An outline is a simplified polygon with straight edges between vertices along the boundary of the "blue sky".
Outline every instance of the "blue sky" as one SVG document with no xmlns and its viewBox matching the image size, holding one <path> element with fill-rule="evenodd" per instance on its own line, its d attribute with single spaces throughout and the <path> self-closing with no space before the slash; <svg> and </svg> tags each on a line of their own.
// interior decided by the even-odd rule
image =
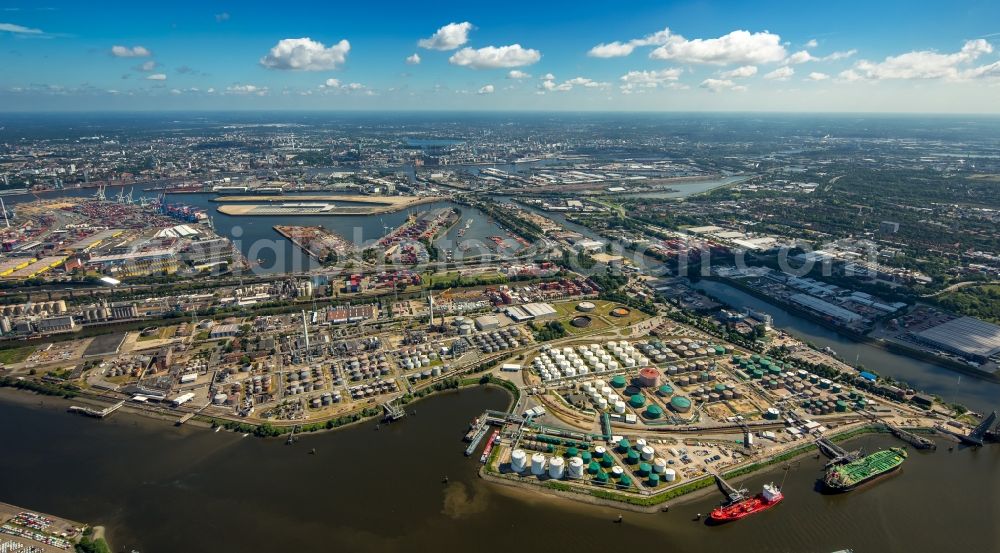
<svg viewBox="0 0 1000 553">
<path fill-rule="evenodd" d="M 663 110 L 668 111 L 730 110 L 888 112 L 999 112 L 1000 101 L 1000 1 L 949 2 L 548 2 L 529 2 L 289 2 L 285 4 L 245 2 L 118 3 L 114 2 L 0 2 L 0 110 L 223 109 Z"/>
</svg>

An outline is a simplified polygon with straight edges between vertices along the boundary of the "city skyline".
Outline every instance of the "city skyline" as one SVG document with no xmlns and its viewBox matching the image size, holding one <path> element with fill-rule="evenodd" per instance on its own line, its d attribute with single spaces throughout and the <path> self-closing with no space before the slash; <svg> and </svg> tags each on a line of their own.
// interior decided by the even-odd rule
<svg viewBox="0 0 1000 553">
<path fill-rule="evenodd" d="M 510 5 L 501 11 L 454 3 L 422 7 L 395 3 L 380 11 L 351 6 L 308 5 L 297 10 L 263 11 L 253 5 L 206 6 L 182 2 L 165 9 L 107 3 L 96 9 L 57 1 L 43 8 L 13 4 L 0 8 L 0 62 L 5 68 L 0 93 L 4 111 L 287 109 L 323 110 L 618 111 L 736 111 L 998 113 L 995 98 L 1000 85 L 999 6 L 970 1 L 958 6 L 888 2 L 873 6 L 844 4 L 812 9 L 807 18 L 788 3 L 773 3 L 768 11 L 728 2 L 632 3 L 626 7 L 591 4 Z"/>
</svg>

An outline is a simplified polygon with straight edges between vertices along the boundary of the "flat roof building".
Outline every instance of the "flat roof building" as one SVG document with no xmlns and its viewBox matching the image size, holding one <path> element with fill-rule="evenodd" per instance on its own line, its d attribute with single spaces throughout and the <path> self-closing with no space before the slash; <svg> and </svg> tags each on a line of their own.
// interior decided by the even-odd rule
<svg viewBox="0 0 1000 553">
<path fill-rule="evenodd" d="M 1000 353 L 1000 327 L 973 317 L 965 316 L 945 322 L 912 335 L 918 340 L 928 345 L 980 362 L 984 362 L 989 358 Z"/>
</svg>

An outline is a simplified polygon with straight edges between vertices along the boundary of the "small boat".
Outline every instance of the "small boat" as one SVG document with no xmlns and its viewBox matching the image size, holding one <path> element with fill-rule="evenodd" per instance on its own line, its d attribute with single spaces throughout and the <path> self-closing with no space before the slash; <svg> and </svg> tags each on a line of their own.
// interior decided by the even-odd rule
<svg viewBox="0 0 1000 553">
<path fill-rule="evenodd" d="M 764 485 L 761 493 L 753 497 L 745 499 L 714 509 L 710 514 L 711 520 L 717 522 L 726 522 L 741 519 L 745 517 L 768 509 L 779 503 L 783 500 L 783 495 L 778 487 L 772 483 Z"/>
</svg>

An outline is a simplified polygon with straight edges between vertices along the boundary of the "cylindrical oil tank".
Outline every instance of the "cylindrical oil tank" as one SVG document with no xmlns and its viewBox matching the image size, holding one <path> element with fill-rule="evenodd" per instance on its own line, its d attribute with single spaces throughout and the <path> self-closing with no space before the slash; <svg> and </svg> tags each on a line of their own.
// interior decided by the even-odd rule
<svg viewBox="0 0 1000 553">
<path fill-rule="evenodd" d="M 531 458 L 531 473 L 534 475 L 539 476 L 543 474 L 545 470 L 545 456 L 540 453 L 534 453 Z"/>
<path fill-rule="evenodd" d="M 660 373 L 655 367 L 645 367 L 639 370 L 639 385 L 645 387 L 656 387 L 659 382 Z"/>
<path fill-rule="evenodd" d="M 568 478 L 582 478 L 585 466 L 585 464 L 581 457 L 573 457 L 569 460 L 568 469 Z"/>
<path fill-rule="evenodd" d="M 666 482 L 671 482 L 675 481 L 677 476 L 675 470 L 671 468 L 665 468 L 663 474 L 663 480 Z"/>
<path fill-rule="evenodd" d="M 686 413 L 690 411 L 691 407 L 691 402 L 688 398 L 681 396 L 674 396 L 670 402 L 670 407 L 675 411 L 681 413 Z"/>
<path fill-rule="evenodd" d="M 525 451 L 521 449 L 514 449 L 511 454 L 511 467 L 516 473 L 523 473 L 526 467 L 527 456 Z"/>
<path fill-rule="evenodd" d="M 555 456 L 549 459 L 549 477 L 555 479 L 560 479 L 563 477 L 565 468 L 565 460 L 561 457 Z"/>
<path fill-rule="evenodd" d="M 641 448 L 641 458 L 646 461 L 652 460 L 655 454 L 655 452 L 653 448 L 647 445 Z"/>
<path fill-rule="evenodd" d="M 665 459 L 661 458 L 655 458 L 652 467 L 654 472 L 659 474 L 663 474 L 665 470 L 667 464 Z"/>
</svg>

